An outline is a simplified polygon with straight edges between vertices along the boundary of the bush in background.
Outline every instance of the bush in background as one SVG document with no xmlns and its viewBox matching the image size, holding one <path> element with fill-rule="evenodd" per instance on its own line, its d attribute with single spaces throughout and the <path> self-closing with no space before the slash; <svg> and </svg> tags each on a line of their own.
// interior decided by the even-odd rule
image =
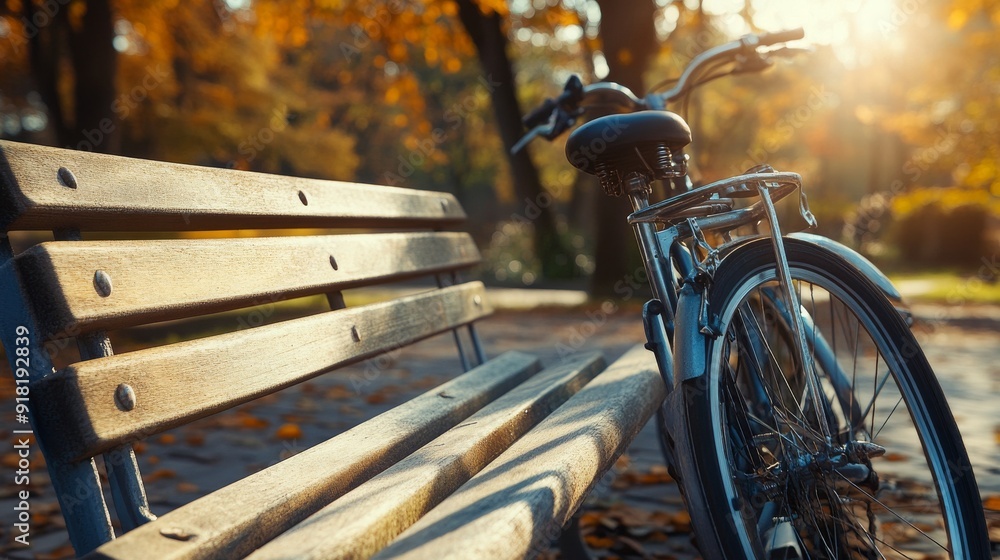
<svg viewBox="0 0 1000 560">
<path fill-rule="evenodd" d="M 995 227 L 996 216 L 1000 215 L 1000 203 L 985 191 L 952 188 L 948 189 L 917 189 L 894 197 L 891 202 L 892 224 L 887 233 L 888 239 L 897 249 L 901 264 L 907 268 L 948 267 L 970 268 L 979 265 L 981 260 L 995 249 L 991 237 L 991 229 Z"/>
</svg>

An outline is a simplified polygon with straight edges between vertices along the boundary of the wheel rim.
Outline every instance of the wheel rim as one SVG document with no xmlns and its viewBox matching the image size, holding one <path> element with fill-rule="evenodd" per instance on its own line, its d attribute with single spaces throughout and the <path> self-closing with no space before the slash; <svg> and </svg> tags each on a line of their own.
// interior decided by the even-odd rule
<svg viewBox="0 0 1000 560">
<path fill-rule="evenodd" d="M 801 375 L 782 354 L 777 329 L 769 332 L 763 304 L 755 316 L 753 303 L 764 301 L 762 289 L 774 282 L 774 270 L 763 270 L 740 283 L 740 290 L 731 296 L 719 316 L 726 330 L 713 347 L 711 369 L 717 380 L 731 378 L 732 382 L 712 382 L 709 391 L 717 456 L 736 528 L 748 556 L 797 551 L 804 558 L 905 558 L 929 554 L 945 555 L 962 536 L 948 460 L 911 376 L 900 374 L 903 361 L 863 303 L 844 285 L 800 265 L 792 269 L 804 310 L 815 318 L 825 315 L 816 302 L 825 298 L 830 310 L 826 314 L 835 328 L 837 317 L 853 317 L 854 327 L 828 333 L 817 323 L 816 331 L 835 338 L 833 354 L 843 373 L 843 349 L 852 346 L 850 395 L 856 402 L 845 402 L 843 390 L 819 362 L 816 347 L 810 348 L 812 370 L 818 372 L 828 401 L 817 406 L 809 400 Z M 910 422 L 911 441 L 922 443 L 922 451 L 892 442 L 881 457 L 879 445 L 901 437 L 900 418 Z M 817 434 L 808 419 L 815 414 L 831 415 L 839 428 L 835 434 Z M 764 343 L 735 332 L 734 324 L 748 331 L 754 328 L 763 333 Z M 723 406 L 723 397 L 742 404 L 738 409 Z M 920 462 L 930 473 L 917 482 Z M 881 477 L 876 483 L 864 472 L 866 467 Z M 874 349 L 874 359 L 858 350 Z M 750 377 L 765 390 L 751 388 Z M 760 408 L 773 410 L 762 419 Z M 870 368 L 859 372 L 859 363 Z"/>
</svg>

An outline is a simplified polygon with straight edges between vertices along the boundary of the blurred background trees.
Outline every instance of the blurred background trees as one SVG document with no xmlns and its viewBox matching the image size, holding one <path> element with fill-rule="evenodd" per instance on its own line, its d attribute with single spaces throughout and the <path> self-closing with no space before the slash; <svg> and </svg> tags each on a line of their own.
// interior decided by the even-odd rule
<svg viewBox="0 0 1000 560">
<path fill-rule="evenodd" d="M 589 81 L 616 80 L 638 92 L 677 74 L 696 53 L 747 32 L 804 26 L 815 52 L 762 74 L 720 79 L 697 93 L 685 110 L 696 139 L 690 151 L 697 179 L 708 182 L 763 162 L 802 173 L 823 233 L 843 240 L 890 265 L 900 267 L 975 267 L 995 249 L 999 204 L 1000 2 L 988 0 L 626 0 L 363 0 L 355 3 L 332 0 L 0 0 L 0 136 L 8 139 L 188 163 L 455 192 L 472 215 L 476 235 L 488 258 L 485 279 L 513 285 L 582 285 L 591 278 L 593 292 L 607 295 L 630 270 L 631 233 L 624 227 L 625 206 L 604 198 L 593 181 L 578 176 L 562 155 L 563 142 L 538 142 L 520 156 L 507 155 L 520 133 L 519 115 L 559 91 L 571 72 Z"/>
</svg>

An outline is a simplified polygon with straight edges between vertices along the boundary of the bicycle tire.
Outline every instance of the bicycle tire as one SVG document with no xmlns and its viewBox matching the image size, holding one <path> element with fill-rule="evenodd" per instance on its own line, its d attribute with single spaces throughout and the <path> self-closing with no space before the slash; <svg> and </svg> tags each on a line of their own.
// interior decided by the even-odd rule
<svg viewBox="0 0 1000 560">
<path fill-rule="evenodd" d="M 841 410 L 841 425 L 830 437 L 853 457 L 846 465 L 827 467 L 848 455 L 823 448 L 810 415 L 808 393 L 793 380 L 809 367 L 783 372 L 776 358 L 769 355 L 766 368 L 740 347 L 733 368 L 733 341 L 750 336 L 736 331 L 740 323 L 732 318 L 745 317 L 753 290 L 775 280 L 775 259 L 772 241 L 764 238 L 736 249 L 721 263 L 708 290 L 709 317 L 719 317 L 721 334 L 710 342 L 708 373 L 686 381 L 671 395 L 661 422 L 669 420 L 674 458 L 699 547 L 705 558 L 732 560 L 775 557 L 797 551 L 775 543 L 779 538 L 792 539 L 802 557 L 902 557 L 898 541 L 888 542 L 890 525 L 907 523 L 953 558 L 970 559 L 989 558 L 991 550 L 979 492 L 960 433 L 936 377 L 908 326 L 878 288 L 857 269 L 832 252 L 799 240 L 785 238 L 785 249 L 793 282 L 809 282 L 814 299 L 817 285 L 827 292 L 833 322 L 837 319 L 835 298 L 867 330 L 876 353 L 871 400 L 864 413 L 871 409 L 872 426 L 858 425 Z M 889 462 L 865 456 L 859 441 L 866 429 L 872 442 L 887 444 L 877 438 L 893 417 L 903 403 L 918 437 L 938 501 L 938 512 L 949 543 L 944 545 L 892 507 L 897 486 L 911 481 L 890 473 L 889 482 L 876 478 L 871 493 L 844 474 L 863 472 L 859 464 L 884 477 Z M 778 369 L 783 385 L 765 394 L 774 416 L 769 420 L 754 416 L 746 409 L 761 404 L 746 396 L 740 376 L 764 383 L 765 369 Z M 892 378 L 901 397 L 877 431 L 876 402 Z M 859 341 L 855 337 L 854 386 L 860 403 L 864 387 L 857 377 Z M 824 413 L 835 417 L 837 398 L 824 391 Z M 879 355 L 883 356 L 888 371 L 879 387 Z M 914 485 L 913 495 L 932 496 L 926 487 Z M 866 520 L 857 512 L 861 502 L 867 502 Z M 916 502 L 934 515 L 933 504 Z M 897 509 L 918 509 L 901 501 Z M 769 484 L 784 484 L 777 491 Z M 768 470 L 760 467 L 769 460 Z"/>
</svg>

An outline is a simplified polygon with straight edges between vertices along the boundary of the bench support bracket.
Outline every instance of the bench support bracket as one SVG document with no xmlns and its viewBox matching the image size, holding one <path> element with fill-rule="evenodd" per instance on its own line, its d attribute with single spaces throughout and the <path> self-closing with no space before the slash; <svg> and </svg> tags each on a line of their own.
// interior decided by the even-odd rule
<svg viewBox="0 0 1000 560">
<path fill-rule="evenodd" d="M 65 520 L 72 545 L 78 555 L 82 555 L 115 538 L 109 513 L 104 498 L 96 465 L 92 458 L 78 463 L 47 462 L 47 468 Z M 39 330 L 38 324 L 22 286 L 15 262 L 13 249 L 5 233 L 0 240 L 0 310 L 0 337 L 14 373 L 22 366 L 17 364 L 16 348 L 27 348 L 30 361 L 27 369 L 31 383 L 51 373 L 55 370 L 44 343 L 44 333 Z M 28 402 L 30 425 L 34 427 L 34 418 L 37 414 L 38 403 L 30 400 L 30 381 Z M 42 441 L 46 439 L 35 434 L 34 443 L 38 452 L 44 453 Z M 31 438 L 35 430 L 26 430 L 30 434 L 19 434 L 19 429 L 14 436 Z M 18 336 L 18 326 L 27 329 L 26 336 Z"/>
</svg>

